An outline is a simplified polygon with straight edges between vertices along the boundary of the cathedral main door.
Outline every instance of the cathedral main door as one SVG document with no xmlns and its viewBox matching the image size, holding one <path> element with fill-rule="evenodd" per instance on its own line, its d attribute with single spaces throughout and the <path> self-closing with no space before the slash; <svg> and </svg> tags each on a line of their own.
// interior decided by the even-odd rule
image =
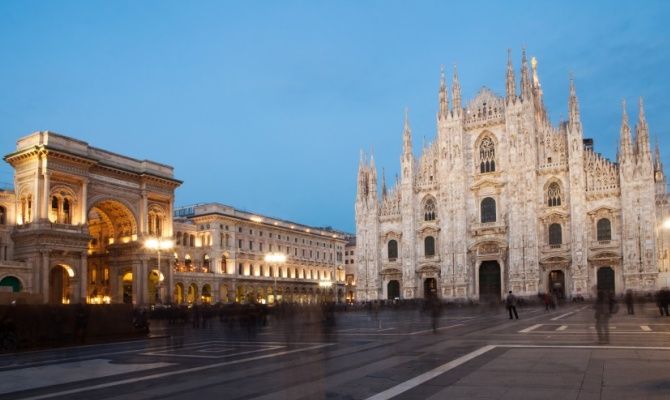
<svg viewBox="0 0 670 400">
<path fill-rule="evenodd" d="M 398 281 L 396 280 L 392 280 L 388 282 L 387 289 L 387 299 L 392 300 L 400 297 L 400 286 Z"/>
<path fill-rule="evenodd" d="M 489 300 L 494 301 L 500 300 L 501 294 L 501 272 L 499 263 L 496 261 L 485 261 L 481 263 L 479 270 L 479 294 L 480 300 L 488 301 Z"/>
<path fill-rule="evenodd" d="M 615 293 L 615 275 L 613 269 L 610 267 L 600 267 L 597 272 L 597 290 L 611 293 Z"/>
<path fill-rule="evenodd" d="M 549 280 L 548 278 L 549 283 L 548 292 L 556 295 L 560 299 L 565 299 L 565 273 L 561 270 L 554 270 L 549 273 Z"/>
<path fill-rule="evenodd" d="M 426 278 L 424 281 L 424 298 L 428 298 L 430 297 L 437 296 L 437 288 L 436 279 L 434 278 Z"/>
</svg>

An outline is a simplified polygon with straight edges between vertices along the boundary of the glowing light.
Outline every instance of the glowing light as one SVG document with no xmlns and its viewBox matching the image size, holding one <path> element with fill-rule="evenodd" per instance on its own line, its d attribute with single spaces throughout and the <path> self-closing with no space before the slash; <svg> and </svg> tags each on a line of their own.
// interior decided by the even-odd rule
<svg viewBox="0 0 670 400">
<path fill-rule="evenodd" d="M 330 281 L 320 281 L 318 284 L 319 287 L 327 288 L 331 288 L 333 285 L 334 284 Z"/>
<path fill-rule="evenodd" d="M 250 219 L 251 221 L 259 223 L 263 221 L 263 219 L 261 217 L 257 216 L 254 216 L 250 217 Z"/>
<path fill-rule="evenodd" d="M 662 225 L 664 229 L 670 229 L 670 218 L 666 219 L 663 223 L 663 225 Z"/>
<path fill-rule="evenodd" d="M 286 261 L 286 255 L 282 253 L 267 253 L 264 258 L 265 261 L 269 263 L 285 263 Z"/>
<path fill-rule="evenodd" d="M 155 250 L 167 250 L 173 248 L 174 245 L 172 240 L 166 239 L 149 238 L 144 243 L 144 247 L 148 249 Z"/>
</svg>

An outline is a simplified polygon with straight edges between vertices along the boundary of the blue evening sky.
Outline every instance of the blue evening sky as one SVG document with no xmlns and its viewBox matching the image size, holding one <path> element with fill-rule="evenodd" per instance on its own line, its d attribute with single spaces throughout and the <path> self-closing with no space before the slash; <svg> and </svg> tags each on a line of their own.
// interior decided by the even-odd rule
<svg viewBox="0 0 670 400">
<path fill-rule="evenodd" d="M 354 203 L 359 150 L 373 148 L 378 168 L 384 166 L 390 182 L 399 168 L 403 109 L 409 106 L 416 150 L 434 137 L 440 65 L 458 64 L 465 102 L 484 85 L 503 94 L 507 49 L 511 48 L 517 70 L 523 45 L 537 60 L 547 108 L 554 123 L 567 114 L 568 75 L 574 73 L 586 137 L 594 137 L 596 149 L 611 159 L 615 157 L 621 117 L 620 100 L 627 97 L 632 121 L 637 120 L 637 96 L 644 96 L 652 138 L 658 138 L 666 166 L 670 161 L 670 78 L 670 1 L 521 2 L 431 1 L 192 1 L 0 1 L 0 148 L 4 154 L 14 151 L 16 139 L 36 130 L 50 130 L 84 140 L 92 145 L 138 158 L 145 158 L 173 165 L 176 177 L 185 183 L 177 190 L 176 205 L 215 201 L 260 213 L 314 225 L 354 231 Z M 13 182 L 12 169 L 4 163 L 0 168 L 0 182 Z"/>
</svg>

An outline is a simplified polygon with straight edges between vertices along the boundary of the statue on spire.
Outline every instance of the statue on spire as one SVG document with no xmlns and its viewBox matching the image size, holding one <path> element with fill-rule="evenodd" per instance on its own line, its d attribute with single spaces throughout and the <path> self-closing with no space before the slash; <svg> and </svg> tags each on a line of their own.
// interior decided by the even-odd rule
<svg viewBox="0 0 670 400">
<path fill-rule="evenodd" d="M 506 74 L 506 96 L 507 100 L 513 99 L 516 97 L 515 80 L 515 75 L 512 63 L 511 54 L 511 49 L 508 49 L 507 73 Z"/>
<path fill-rule="evenodd" d="M 532 91 L 531 85 L 525 48 L 522 51 L 522 57 L 521 80 L 521 96 L 522 100 L 526 101 L 530 99 L 531 95 L 531 89 Z"/>
<path fill-rule="evenodd" d="M 439 99 L 439 106 L 438 119 L 446 119 L 449 109 L 449 103 L 447 93 L 446 81 L 445 77 L 444 66 L 441 66 L 440 80 Z"/>
<path fill-rule="evenodd" d="M 623 164 L 632 159 L 633 155 L 633 150 L 628 117 L 626 109 L 626 103 L 625 98 L 622 102 L 622 120 L 620 132 L 619 157 L 619 163 L 623 165 Z"/>
<path fill-rule="evenodd" d="M 453 113 L 459 116 L 462 110 L 461 90 L 456 64 L 454 64 L 453 80 L 452 85 Z"/>
</svg>

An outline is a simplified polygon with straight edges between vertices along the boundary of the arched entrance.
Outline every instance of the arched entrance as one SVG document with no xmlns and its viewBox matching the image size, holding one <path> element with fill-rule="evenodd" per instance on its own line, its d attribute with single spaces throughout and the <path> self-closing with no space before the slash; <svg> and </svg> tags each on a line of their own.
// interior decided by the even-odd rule
<svg viewBox="0 0 670 400">
<path fill-rule="evenodd" d="M 57 265 L 50 270 L 49 279 L 49 302 L 52 304 L 69 304 L 71 299 L 70 279 L 74 274 L 70 267 L 63 265 Z"/>
<path fill-rule="evenodd" d="M 600 267 L 597 271 L 597 290 L 611 293 L 615 293 L 615 277 L 614 270 L 610 267 Z"/>
<path fill-rule="evenodd" d="M 206 304 L 210 304 L 212 301 L 211 287 L 209 284 L 205 284 L 202 289 L 202 293 L 201 296 L 202 302 Z"/>
<path fill-rule="evenodd" d="M 392 280 L 388 282 L 387 287 L 387 298 L 391 300 L 395 299 L 400 297 L 400 286 L 398 281 L 396 280 Z"/>
<path fill-rule="evenodd" d="M 174 294 L 174 299 L 176 304 L 182 304 L 184 301 L 184 286 L 182 283 L 178 283 L 175 285 Z"/>
<path fill-rule="evenodd" d="M 130 271 L 132 267 L 132 260 L 122 254 L 135 252 L 124 250 L 133 246 L 137 238 L 137 219 L 131 210 L 119 200 L 108 199 L 92 200 L 92 204 L 89 208 L 87 216 L 88 228 L 91 238 L 88 244 L 87 255 L 88 272 L 101 267 L 107 268 L 107 274 L 112 276 L 113 282 L 109 279 L 97 280 L 94 285 L 89 286 L 87 296 L 91 299 L 106 293 L 112 293 L 112 301 L 116 302 L 121 301 L 130 305 L 134 300 L 144 302 L 145 296 L 149 303 L 154 303 L 156 299 L 156 293 L 154 289 L 151 294 L 146 293 L 142 297 L 137 293 L 133 293 L 132 284 L 133 277 Z M 152 278 L 149 274 L 148 281 L 150 286 Z"/>
<path fill-rule="evenodd" d="M 501 271 L 499 263 L 496 261 L 485 261 L 481 263 L 479 270 L 479 294 L 480 300 L 500 300 L 502 287 L 501 286 Z"/>
<path fill-rule="evenodd" d="M 22 285 L 20 281 L 17 277 L 11 276 L 6 276 L 0 280 L 0 291 L 4 291 L 1 289 L 5 288 L 7 291 L 16 293 L 21 291 L 22 289 Z"/>
<path fill-rule="evenodd" d="M 553 270 L 549 272 L 548 281 L 548 293 L 555 294 L 558 299 L 565 299 L 565 273 L 561 270 Z"/>
<path fill-rule="evenodd" d="M 187 298 L 187 302 L 190 304 L 196 303 L 197 299 L 198 291 L 197 284 L 193 283 L 188 287 Z"/>
<path fill-rule="evenodd" d="M 122 275 L 122 295 L 123 303 L 128 304 L 132 304 L 133 300 L 133 294 L 132 285 L 133 277 L 132 272 L 128 271 Z"/>
<path fill-rule="evenodd" d="M 424 281 L 424 298 L 434 297 L 437 296 L 437 282 L 435 278 L 426 278 Z"/>
<path fill-rule="evenodd" d="M 161 275 L 160 271 L 155 269 L 150 271 L 148 275 L 148 289 L 149 295 L 148 299 L 150 304 L 161 303 L 160 293 Z"/>
</svg>

